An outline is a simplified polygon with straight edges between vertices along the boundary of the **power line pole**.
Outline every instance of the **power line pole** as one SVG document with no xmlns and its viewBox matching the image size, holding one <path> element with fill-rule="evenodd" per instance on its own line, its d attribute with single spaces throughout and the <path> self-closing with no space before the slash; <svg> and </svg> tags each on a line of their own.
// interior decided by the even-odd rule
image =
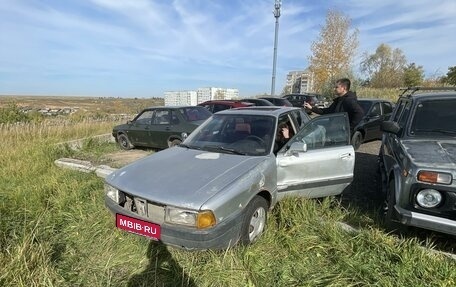
<svg viewBox="0 0 456 287">
<path fill-rule="evenodd" d="M 274 11 L 273 11 L 275 19 L 276 19 L 275 24 L 275 36 L 274 45 L 273 66 L 272 79 L 271 92 L 271 96 L 274 97 L 275 95 L 275 84 L 276 70 L 277 52 L 278 32 L 279 24 L 280 10 L 282 2 L 281 0 L 275 0 Z"/>
</svg>

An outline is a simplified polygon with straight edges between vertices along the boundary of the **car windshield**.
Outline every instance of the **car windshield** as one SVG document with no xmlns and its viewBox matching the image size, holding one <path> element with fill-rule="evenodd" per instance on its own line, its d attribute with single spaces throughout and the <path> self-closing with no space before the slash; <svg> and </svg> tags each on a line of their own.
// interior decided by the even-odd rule
<svg viewBox="0 0 456 287">
<path fill-rule="evenodd" d="M 214 114 L 211 118 L 194 131 L 183 143 L 185 147 L 190 148 L 215 152 L 254 156 L 261 156 L 269 154 L 271 152 L 276 123 L 276 118 L 271 116 L 257 115 L 223 114 Z"/>
<path fill-rule="evenodd" d="M 456 99 L 449 99 L 445 100 L 432 100 L 424 101 L 418 104 L 413 118 L 410 132 L 414 135 L 429 135 L 433 136 L 437 135 L 450 136 L 456 136 L 456 113 L 454 112 L 456 109 Z"/>
<path fill-rule="evenodd" d="M 206 120 L 208 118 L 213 114 L 206 109 L 207 108 L 196 106 L 192 107 L 190 107 L 180 108 L 179 110 L 185 119 L 186 120 L 190 122 Z"/>
</svg>

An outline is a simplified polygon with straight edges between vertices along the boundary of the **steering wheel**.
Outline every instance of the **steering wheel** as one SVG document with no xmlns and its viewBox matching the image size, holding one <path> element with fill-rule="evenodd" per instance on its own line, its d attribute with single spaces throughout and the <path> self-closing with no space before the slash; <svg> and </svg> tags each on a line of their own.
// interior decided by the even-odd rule
<svg viewBox="0 0 456 287">
<path fill-rule="evenodd" d="M 253 140 L 260 144 L 261 145 L 265 145 L 265 143 L 263 139 L 257 136 L 253 135 L 251 135 L 247 136 L 244 140 Z"/>
</svg>

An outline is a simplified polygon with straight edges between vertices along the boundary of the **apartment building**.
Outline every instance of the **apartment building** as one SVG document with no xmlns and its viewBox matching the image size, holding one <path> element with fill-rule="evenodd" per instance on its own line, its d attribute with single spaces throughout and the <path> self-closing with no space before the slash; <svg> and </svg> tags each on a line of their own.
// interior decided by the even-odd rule
<svg viewBox="0 0 456 287">
<path fill-rule="evenodd" d="M 287 74 L 286 84 L 285 89 L 286 93 L 298 93 L 298 94 L 302 93 L 313 92 L 314 90 L 314 84 L 313 73 L 308 70 L 310 69 L 307 69 L 303 71 L 292 71 Z"/>
<path fill-rule="evenodd" d="M 195 91 L 169 91 L 164 93 L 164 96 L 165 106 L 169 106 L 188 105 L 197 105 L 197 92 Z"/>
<path fill-rule="evenodd" d="M 166 106 L 179 105 L 196 105 L 205 101 L 212 100 L 221 100 L 225 99 L 230 100 L 239 98 L 239 91 L 236 89 L 230 89 L 210 87 L 204 88 L 199 88 L 195 91 L 175 91 L 165 92 L 164 97 Z"/>
</svg>

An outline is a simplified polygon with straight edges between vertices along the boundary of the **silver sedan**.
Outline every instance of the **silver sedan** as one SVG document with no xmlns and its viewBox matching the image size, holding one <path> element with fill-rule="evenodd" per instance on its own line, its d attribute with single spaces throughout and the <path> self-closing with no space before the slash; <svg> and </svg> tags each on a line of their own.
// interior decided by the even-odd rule
<svg viewBox="0 0 456 287">
<path fill-rule="evenodd" d="M 347 114 L 343 113 L 317 117 L 311 120 L 300 108 L 278 107 L 253 107 L 227 110 L 215 114 L 190 134 L 181 145 L 155 153 L 118 170 L 106 178 L 106 206 L 115 215 L 117 228 L 145 236 L 163 243 L 188 249 L 222 249 L 239 243 L 245 244 L 254 243 L 265 229 L 267 214 L 282 197 L 289 196 L 321 197 L 339 194 L 352 182 L 355 154 L 349 140 L 350 133 Z"/>
</svg>

